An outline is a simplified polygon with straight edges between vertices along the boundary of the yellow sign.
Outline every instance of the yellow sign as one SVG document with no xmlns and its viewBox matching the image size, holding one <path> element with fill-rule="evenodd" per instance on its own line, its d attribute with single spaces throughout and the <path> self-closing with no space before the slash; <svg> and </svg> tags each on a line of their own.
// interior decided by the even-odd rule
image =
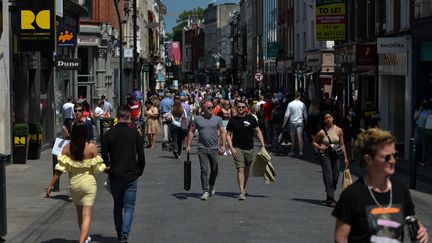
<svg viewBox="0 0 432 243">
<path fill-rule="evenodd" d="M 14 137 L 14 145 L 25 145 L 26 143 L 26 138 L 28 137 Z"/>
<path fill-rule="evenodd" d="M 34 30 L 35 28 L 33 25 L 34 21 L 36 24 L 40 29 L 44 29 L 49 30 L 50 28 L 50 10 L 45 10 L 39 11 L 36 15 L 30 10 L 21 10 L 21 29 L 30 30 Z"/>
<path fill-rule="evenodd" d="M 316 13 L 316 37 L 318 41 L 333 40 L 345 40 L 346 36 L 346 32 L 345 28 L 346 24 L 346 16 L 345 18 L 346 11 L 346 7 L 344 3 L 317 4 Z"/>
</svg>

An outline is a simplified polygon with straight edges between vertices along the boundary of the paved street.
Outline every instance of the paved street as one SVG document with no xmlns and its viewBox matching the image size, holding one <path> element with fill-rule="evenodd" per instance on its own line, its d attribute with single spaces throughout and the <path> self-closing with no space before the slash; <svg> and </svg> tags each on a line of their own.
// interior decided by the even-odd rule
<svg viewBox="0 0 432 243">
<path fill-rule="evenodd" d="M 129 242 L 332 242 L 334 227 L 334 218 L 330 216 L 331 208 L 326 207 L 321 201 L 325 196 L 320 167 L 314 163 L 283 156 L 273 156 L 273 162 L 278 175 L 276 184 L 265 185 L 262 178 L 251 178 L 248 188 L 249 195 L 245 201 L 237 201 L 238 191 L 234 166 L 231 157 L 221 157 L 219 176 L 216 183 L 216 196 L 207 201 L 200 201 L 201 192 L 198 159 L 195 153 L 191 158 L 193 162 L 193 170 L 192 189 L 188 192 L 183 191 L 183 157 L 176 161 L 168 151 L 161 151 L 159 143 L 157 148 L 153 150 L 146 149 L 146 159 L 147 163 L 144 175 L 139 182 L 139 190 L 134 223 Z M 50 199 L 37 199 L 36 207 L 40 204 L 40 216 L 21 233 L 15 231 L 13 237 L 5 237 L 10 242 L 42 242 L 46 243 L 63 242 L 75 242 L 79 234 L 74 204 L 67 201 L 67 174 L 62 177 L 62 190 Z M 94 242 L 115 242 L 116 236 L 112 215 L 113 201 L 102 185 L 106 175 L 102 175 L 98 178 L 99 186 L 98 196 L 93 213 L 91 233 Z M 418 186 L 423 192 L 413 190 L 413 197 L 417 207 L 417 214 L 429 226 L 432 222 L 432 212 L 430 203 L 432 199 L 430 192 L 431 186 L 420 182 Z M 45 185 L 50 181 L 47 177 L 41 185 Z M 39 196 L 44 188 L 37 188 Z M 27 207 L 33 208 L 32 203 L 28 202 Z M 42 211 L 45 202 L 46 214 Z M 358 169 L 353 167 L 353 172 L 357 173 Z M 26 224 L 24 219 L 20 224 Z"/>
</svg>

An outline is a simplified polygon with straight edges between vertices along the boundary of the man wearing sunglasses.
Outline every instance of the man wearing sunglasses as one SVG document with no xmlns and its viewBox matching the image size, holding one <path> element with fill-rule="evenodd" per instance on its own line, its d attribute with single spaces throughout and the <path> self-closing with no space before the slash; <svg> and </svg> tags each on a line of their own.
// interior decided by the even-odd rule
<svg viewBox="0 0 432 243">
<path fill-rule="evenodd" d="M 186 152 L 190 153 L 190 147 L 196 128 L 199 132 L 198 139 L 198 155 L 200 163 L 201 173 L 201 181 L 203 193 L 201 200 L 206 200 L 211 196 L 215 196 L 215 183 L 218 172 L 218 154 L 223 154 L 225 151 L 225 130 L 223 126 L 221 118 L 212 114 L 214 107 L 213 103 L 210 101 L 205 101 L 202 107 L 203 112 L 202 115 L 197 116 L 190 126 L 187 138 Z M 221 146 L 219 148 L 218 139 L 218 131 L 219 131 L 223 139 Z M 210 177 L 208 180 L 208 163 L 210 166 Z"/>
<path fill-rule="evenodd" d="M 72 131 L 71 129 L 73 122 L 80 120 L 84 122 L 85 122 L 88 131 L 87 132 L 88 136 L 87 141 L 89 141 L 89 142 L 93 140 L 93 125 L 91 121 L 92 120 L 87 119 L 83 116 L 84 108 L 83 104 L 82 103 L 78 103 L 74 105 L 73 114 L 74 112 L 74 118 L 72 123 L 71 124 L 70 128 L 64 125 L 63 124 L 62 130 L 63 128 L 63 133 L 65 138 L 68 139 L 70 138 L 70 134 Z"/>
<path fill-rule="evenodd" d="M 263 136 L 258 126 L 257 120 L 251 115 L 246 113 L 246 103 L 241 100 L 237 102 L 236 108 L 238 112 L 236 116 L 230 119 L 227 126 L 227 131 L 226 140 L 234 158 L 237 171 L 237 180 L 239 185 L 240 193 L 238 199 L 241 200 L 245 200 L 246 196 L 246 187 L 253 158 L 254 148 L 254 134 L 256 134 L 262 147 L 266 146 L 265 145 Z"/>
</svg>

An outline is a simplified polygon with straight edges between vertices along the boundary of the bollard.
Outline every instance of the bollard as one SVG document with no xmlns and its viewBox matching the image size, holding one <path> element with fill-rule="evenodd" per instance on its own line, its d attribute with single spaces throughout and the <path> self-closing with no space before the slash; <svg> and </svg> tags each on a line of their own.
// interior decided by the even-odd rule
<svg viewBox="0 0 432 243">
<path fill-rule="evenodd" d="M 6 181 L 5 183 L 6 178 L 5 171 L 5 166 L 9 159 L 10 161 L 10 156 L 0 154 L 0 184 L 1 182 L 0 189 L 0 237 L 6 236 L 7 232 L 7 225 L 6 194 Z"/>
<path fill-rule="evenodd" d="M 416 175 L 417 175 L 416 171 L 417 167 L 416 158 L 416 143 L 415 138 L 411 138 L 410 141 L 410 181 L 410 188 L 412 189 L 416 189 Z"/>
</svg>

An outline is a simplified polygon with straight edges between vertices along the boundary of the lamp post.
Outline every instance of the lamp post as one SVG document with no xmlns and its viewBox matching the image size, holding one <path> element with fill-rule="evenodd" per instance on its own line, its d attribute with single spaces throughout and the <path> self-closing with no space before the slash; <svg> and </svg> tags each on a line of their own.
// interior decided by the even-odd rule
<svg viewBox="0 0 432 243">
<path fill-rule="evenodd" d="M 122 104 L 123 99 L 122 95 L 123 75 L 123 45 L 122 26 L 122 22 L 120 14 L 118 7 L 119 0 L 113 0 L 114 2 L 115 7 L 117 16 L 118 17 L 119 27 L 119 43 L 120 41 L 119 50 L 120 54 L 119 61 L 119 103 Z"/>
</svg>

